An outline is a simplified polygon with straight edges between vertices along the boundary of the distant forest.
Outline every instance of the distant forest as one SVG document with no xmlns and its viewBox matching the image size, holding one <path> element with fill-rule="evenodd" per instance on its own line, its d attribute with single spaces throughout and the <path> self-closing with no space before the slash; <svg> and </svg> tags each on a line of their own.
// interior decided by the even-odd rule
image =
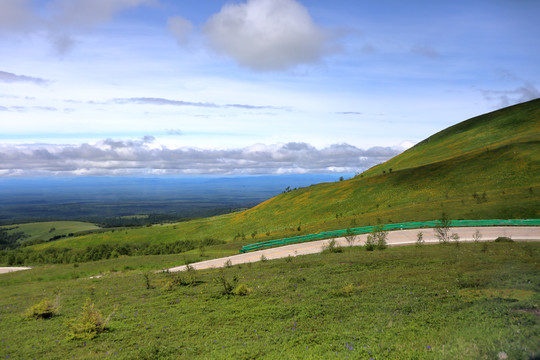
<svg viewBox="0 0 540 360">
<path fill-rule="evenodd" d="M 320 174 L 310 175 L 254 176 L 217 178 L 209 177 L 190 177 L 180 178 L 170 177 L 142 178 L 126 177 L 16 178 L 0 178 L 0 196 L 2 203 L 0 210 L 0 225 L 9 225 L 28 222 L 44 221 L 73 220 L 93 222 L 105 227 L 144 226 L 149 223 L 156 223 L 181 219 L 214 216 L 252 207 L 268 199 L 281 193 L 286 189 L 309 186 L 317 183 L 338 181 L 344 174 Z M 148 217 L 128 217 L 133 215 L 148 215 Z"/>
</svg>

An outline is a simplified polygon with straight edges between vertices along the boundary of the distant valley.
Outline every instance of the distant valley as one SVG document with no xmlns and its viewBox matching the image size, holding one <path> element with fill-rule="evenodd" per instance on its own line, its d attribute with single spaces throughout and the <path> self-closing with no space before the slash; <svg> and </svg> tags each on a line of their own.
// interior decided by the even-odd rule
<svg viewBox="0 0 540 360">
<path fill-rule="evenodd" d="M 0 210 L 0 224 L 7 224 L 32 221 L 75 220 L 84 220 L 94 222 L 102 222 L 106 219 L 115 217 L 146 214 L 158 214 L 164 219 L 171 219 L 205 217 L 252 207 L 286 190 L 303 187 L 318 183 L 338 181 L 341 176 L 348 178 L 353 174 L 311 174 L 305 175 L 214 177 L 59 177 L 37 178 L 8 178 L 0 179 L 0 196 L 2 203 Z"/>
</svg>

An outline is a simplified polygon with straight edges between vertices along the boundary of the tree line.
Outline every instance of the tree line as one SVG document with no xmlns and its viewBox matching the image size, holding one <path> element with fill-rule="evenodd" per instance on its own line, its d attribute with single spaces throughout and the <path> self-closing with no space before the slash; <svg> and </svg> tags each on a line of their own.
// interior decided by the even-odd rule
<svg viewBox="0 0 540 360">
<path fill-rule="evenodd" d="M 94 261 L 115 258 L 122 256 L 155 255 L 176 254 L 199 248 L 226 243 L 222 240 L 207 238 L 203 240 L 181 240 L 169 243 L 153 244 L 149 243 L 131 244 L 102 244 L 89 246 L 84 249 L 56 248 L 48 248 L 41 250 L 35 250 L 28 248 L 20 248 L 12 250 L 0 250 L 0 263 L 12 266 L 17 265 L 46 264 L 63 264 Z"/>
</svg>

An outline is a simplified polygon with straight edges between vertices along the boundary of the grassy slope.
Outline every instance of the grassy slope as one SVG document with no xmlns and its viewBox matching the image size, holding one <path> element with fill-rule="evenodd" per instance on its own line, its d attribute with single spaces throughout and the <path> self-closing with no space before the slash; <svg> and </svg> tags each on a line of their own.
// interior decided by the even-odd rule
<svg viewBox="0 0 540 360">
<path fill-rule="evenodd" d="M 537 175 L 540 164 L 540 100 L 534 100 L 468 120 L 435 134 L 404 153 L 350 180 L 341 182 L 320 184 L 279 195 L 247 211 L 177 224 L 110 233 L 96 234 L 44 244 L 38 247 L 84 247 L 90 244 L 113 242 L 164 242 L 212 237 L 230 241 L 239 233 L 246 236 L 244 243 L 350 227 L 387 223 L 438 219 L 444 211 L 452 218 L 484 219 L 489 218 L 540 218 L 539 200 L 540 180 Z M 485 193 L 485 201 L 478 201 L 474 194 L 481 196 Z"/>
<path fill-rule="evenodd" d="M 55 236 L 63 235 L 67 235 L 71 233 L 75 233 L 100 229 L 100 228 L 93 224 L 84 222 L 72 221 L 56 221 L 52 222 L 42 222 L 21 224 L 16 226 L 4 226 L 7 228 L 12 229 L 11 232 L 22 232 L 28 236 L 24 241 L 45 241 Z"/>
<path fill-rule="evenodd" d="M 221 271 L 209 270 L 196 273 L 197 286 L 179 286 L 165 292 L 164 287 L 171 274 L 150 274 L 153 289 L 146 289 L 142 271 L 169 265 L 176 256 L 133 257 L 82 264 L 45 266 L 33 270 L 0 275 L 0 358 L 101 359 L 111 357 L 118 359 L 250 359 L 258 358 L 325 359 L 383 359 L 495 359 L 502 350 L 512 359 L 528 359 L 540 355 L 540 335 L 539 318 L 532 313 L 540 304 L 540 273 L 538 267 L 540 243 L 486 243 L 443 246 L 403 247 L 371 252 L 356 247 L 343 253 L 314 255 L 265 262 L 223 269 L 225 277 L 230 280 L 235 275 L 253 291 L 249 296 L 220 296 L 222 286 L 213 280 Z M 86 298 L 91 298 L 105 317 L 117 308 L 106 332 L 91 340 L 66 341 L 66 323 L 79 314 Z M 43 298 L 58 299 L 61 315 L 50 320 L 24 320 L 22 313 Z M 100 279 L 88 278 L 103 273 Z"/>
<path fill-rule="evenodd" d="M 490 148 L 495 148 L 509 144 L 540 140 L 540 99 L 512 106 L 464 121 L 441 131 L 429 137 L 410 149 L 392 159 L 365 172 L 365 176 L 377 174 L 390 169 L 397 170 L 415 167 L 446 160 L 454 157 L 458 154 L 476 154 Z"/>
</svg>

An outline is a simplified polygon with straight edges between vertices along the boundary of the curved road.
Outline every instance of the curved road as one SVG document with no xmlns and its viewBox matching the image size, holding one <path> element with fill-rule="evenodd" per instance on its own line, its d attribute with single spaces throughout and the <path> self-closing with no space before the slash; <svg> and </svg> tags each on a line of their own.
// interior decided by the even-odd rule
<svg viewBox="0 0 540 360">
<path fill-rule="evenodd" d="M 267 249 L 215 259 L 189 264 L 196 270 L 204 269 L 224 267 L 229 260 L 232 265 L 260 261 L 262 256 L 269 260 L 293 256 L 312 254 L 321 252 L 328 243 L 330 239 L 299 243 L 273 248 Z M 482 236 L 480 241 L 492 241 L 501 236 L 506 236 L 511 238 L 516 241 L 540 241 L 540 227 L 536 226 L 521 227 L 505 226 L 499 227 L 461 227 L 451 228 L 450 232 L 458 234 L 461 242 L 474 242 L 473 235 L 478 229 Z M 415 244 L 417 240 L 417 235 L 421 230 L 425 244 L 438 243 L 438 240 L 433 229 L 415 229 L 411 230 L 403 230 L 389 231 L 387 240 L 388 246 L 394 246 Z M 0 267 L 0 274 L 15 271 L 30 269 L 29 267 Z M 357 246 L 364 245 L 367 235 L 366 234 L 356 236 L 353 246 Z M 344 238 L 336 238 L 336 245 L 345 247 L 349 245 Z M 171 272 L 182 271 L 186 270 L 186 265 L 167 269 Z"/>
<path fill-rule="evenodd" d="M 214 259 L 190 264 L 196 270 L 224 267 L 229 260 L 231 265 L 260 261 L 262 256 L 269 260 L 293 256 L 312 254 L 321 252 L 329 243 L 329 239 L 316 241 L 299 243 L 273 248 L 255 251 L 231 256 L 223 258 Z M 480 241 L 492 241 L 501 236 L 509 237 L 516 241 L 540 241 L 540 227 L 536 226 L 521 227 L 507 226 L 502 226 L 498 227 L 456 227 L 450 229 L 450 233 L 456 233 L 460 236 L 459 242 L 470 242 L 474 241 L 473 234 L 478 230 L 482 236 Z M 417 240 L 417 234 L 421 231 L 423 235 L 424 242 L 427 244 L 440 242 L 435 235 L 434 229 L 424 228 L 425 229 L 397 230 L 388 232 L 387 242 L 389 246 L 394 246 L 415 244 Z M 364 245 L 368 234 L 356 235 L 354 246 Z M 343 236 L 342 238 L 335 238 L 336 245 L 345 247 L 349 245 Z M 174 272 L 187 270 L 185 265 L 168 269 L 169 272 Z"/>
<path fill-rule="evenodd" d="M 30 267 L 0 267 L 0 274 L 7 273 L 11 272 L 24 270 L 31 269 Z"/>
</svg>

